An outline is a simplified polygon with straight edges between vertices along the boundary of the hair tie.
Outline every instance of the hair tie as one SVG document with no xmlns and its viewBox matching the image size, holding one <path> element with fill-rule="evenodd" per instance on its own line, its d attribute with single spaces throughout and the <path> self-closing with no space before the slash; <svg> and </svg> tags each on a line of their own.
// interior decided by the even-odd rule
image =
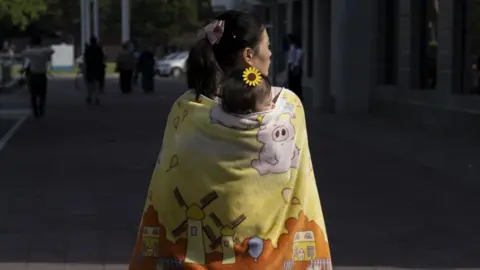
<svg viewBox="0 0 480 270">
<path fill-rule="evenodd" d="M 225 21 L 221 20 L 214 20 L 203 28 L 200 32 L 199 35 L 203 34 L 208 40 L 211 45 L 213 45 L 218 44 L 223 35 L 225 26 Z"/>
</svg>

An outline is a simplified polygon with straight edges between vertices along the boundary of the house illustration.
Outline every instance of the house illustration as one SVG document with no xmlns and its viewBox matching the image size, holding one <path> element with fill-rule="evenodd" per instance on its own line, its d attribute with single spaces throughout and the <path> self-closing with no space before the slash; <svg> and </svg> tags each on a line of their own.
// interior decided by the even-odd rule
<svg viewBox="0 0 480 270">
<path fill-rule="evenodd" d="M 157 227 L 144 227 L 142 234 L 142 252 L 143 256 L 148 257 L 158 257 L 159 255 L 159 228 Z"/>
<path fill-rule="evenodd" d="M 312 231 L 300 231 L 295 234 L 293 245 L 293 261 L 310 261 L 315 259 L 316 253 L 316 247 L 314 235 Z"/>
</svg>

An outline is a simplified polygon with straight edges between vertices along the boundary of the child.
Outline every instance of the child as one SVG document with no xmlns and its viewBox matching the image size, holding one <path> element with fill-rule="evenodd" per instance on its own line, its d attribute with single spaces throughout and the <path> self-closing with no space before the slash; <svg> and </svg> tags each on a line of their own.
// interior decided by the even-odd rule
<svg viewBox="0 0 480 270">
<path fill-rule="evenodd" d="M 222 100 L 222 107 L 226 112 L 234 114 L 247 114 L 271 110 L 274 107 L 272 97 L 271 85 L 267 78 L 262 75 L 256 68 L 252 67 L 245 68 L 247 69 L 234 71 L 220 84 L 220 89 Z"/>
</svg>

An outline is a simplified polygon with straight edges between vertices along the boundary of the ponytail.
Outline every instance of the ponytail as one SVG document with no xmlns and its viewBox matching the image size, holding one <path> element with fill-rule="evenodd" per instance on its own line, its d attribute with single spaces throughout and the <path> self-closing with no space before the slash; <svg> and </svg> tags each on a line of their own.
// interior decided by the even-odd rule
<svg viewBox="0 0 480 270">
<path fill-rule="evenodd" d="M 212 46 L 206 38 L 203 38 L 196 43 L 194 47 L 190 50 L 188 59 L 187 60 L 187 80 L 188 88 L 194 90 L 198 100 L 201 94 L 202 95 L 212 98 L 218 95 L 217 94 L 218 86 L 222 77 L 223 73 L 217 62 Z"/>
<path fill-rule="evenodd" d="M 230 10 L 217 16 L 213 22 L 202 29 L 206 36 L 198 41 L 190 51 L 188 59 L 186 63 L 187 67 L 187 80 L 188 88 L 194 90 L 198 99 L 202 95 L 210 98 L 214 98 L 220 96 L 219 89 L 220 82 L 226 75 L 237 67 L 243 60 L 240 56 L 242 51 L 246 48 L 257 48 L 262 38 L 265 26 L 261 23 L 252 15 L 243 11 Z M 214 22 L 216 26 L 212 28 Z"/>
</svg>

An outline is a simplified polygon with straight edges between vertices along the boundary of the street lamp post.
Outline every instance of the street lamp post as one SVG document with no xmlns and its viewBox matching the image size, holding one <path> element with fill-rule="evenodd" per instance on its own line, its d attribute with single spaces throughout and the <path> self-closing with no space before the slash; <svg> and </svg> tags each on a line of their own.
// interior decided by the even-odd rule
<svg viewBox="0 0 480 270">
<path fill-rule="evenodd" d="M 85 39 L 87 43 L 88 41 L 91 36 L 91 0 L 84 0 L 85 2 Z"/>
<path fill-rule="evenodd" d="M 80 16 L 81 34 L 81 46 L 83 52 L 83 47 L 86 42 L 86 29 L 85 14 L 86 4 L 85 0 L 79 0 L 80 2 Z"/>
<path fill-rule="evenodd" d="M 122 0 L 121 4 L 122 11 L 121 9 L 122 27 L 122 42 L 126 42 L 130 40 L 130 0 Z"/>
<path fill-rule="evenodd" d="M 94 36 L 97 38 L 99 38 L 99 4 L 99 0 L 93 0 L 93 26 Z"/>
</svg>

